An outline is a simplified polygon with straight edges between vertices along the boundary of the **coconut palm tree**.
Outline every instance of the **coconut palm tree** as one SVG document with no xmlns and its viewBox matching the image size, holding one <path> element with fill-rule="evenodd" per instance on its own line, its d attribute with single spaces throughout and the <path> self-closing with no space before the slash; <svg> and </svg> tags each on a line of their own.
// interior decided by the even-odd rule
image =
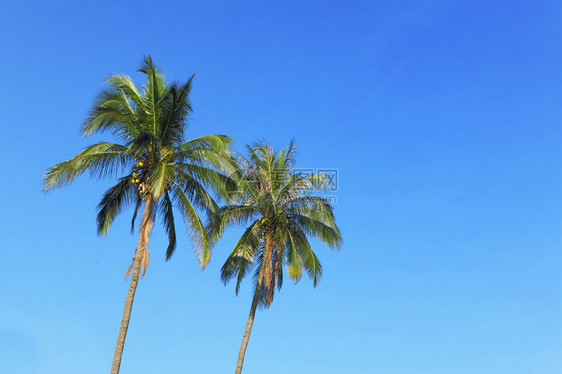
<svg viewBox="0 0 562 374">
<path fill-rule="evenodd" d="M 328 186 L 328 178 L 322 174 L 316 174 L 305 176 L 293 170 L 295 149 L 294 144 L 276 154 L 266 142 L 247 148 L 249 158 L 240 157 L 238 176 L 239 191 L 232 204 L 220 208 L 217 215 L 211 214 L 206 228 L 213 241 L 218 240 L 228 226 L 246 224 L 247 228 L 237 242 L 221 270 L 221 279 L 225 283 L 236 277 L 236 293 L 238 293 L 242 279 L 254 268 L 255 282 L 254 294 L 237 362 L 236 373 L 241 373 L 245 353 L 248 343 L 257 307 L 261 305 L 267 309 L 272 303 L 276 287 L 281 289 L 284 265 L 289 276 L 296 284 L 301 278 L 303 269 L 312 280 L 315 287 L 322 274 L 322 268 L 316 254 L 312 251 L 307 236 L 315 237 L 333 248 L 338 248 L 342 241 L 340 231 L 336 225 L 332 207 L 326 199 L 311 194 L 314 190 L 319 191 Z"/>
<path fill-rule="evenodd" d="M 147 55 L 139 71 L 145 75 L 145 84 L 139 89 L 129 76 L 118 74 L 110 76 L 107 80 L 108 87 L 101 92 L 82 128 L 82 135 L 87 136 L 108 131 L 120 143 L 100 142 L 87 147 L 71 159 L 53 166 L 47 170 L 44 181 L 44 192 L 70 183 L 78 176 L 87 172 L 94 178 L 117 177 L 117 183 L 106 191 L 98 205 L 97 222 L 98 235 L 106 235 L 116 216 L 128 205 L 134 206 L 131 231 L 134 230 L 135 219 L 140 208 L 144 210 L 140 221 L 138 242 L 132 262 L 126 273 L 126 277 L 131 273 L 131 282 L 126 298 L 123 316 L 118 336 L 111 373 L 116 374 L 119 370 L 134 297 L 139 277 L 144 275 L 149 263 L 149 237 L 157 215 L 160 217 L 169 239 L 166 255 L 166 260 L 171 257 L 176 247 L 176 230 L 174 222 L 174 207 L 180 212 L 194 241 L 201 266 L 205 266 L 210 258 L 211 241 L 197 210 L 212 211 L 219 208 L 206 188 L 210 187 L 222 194 L 226 193 L 228 179 L 217 170 L 228 159 L 230 138 L 220 135 L 209 135 L 185 141 L 185 134 L 189 115 L 192 110 L 189 98 L 193 76 L 184 84 L 168 83 L 152 61 L 151 57 Z"/>
</svg>

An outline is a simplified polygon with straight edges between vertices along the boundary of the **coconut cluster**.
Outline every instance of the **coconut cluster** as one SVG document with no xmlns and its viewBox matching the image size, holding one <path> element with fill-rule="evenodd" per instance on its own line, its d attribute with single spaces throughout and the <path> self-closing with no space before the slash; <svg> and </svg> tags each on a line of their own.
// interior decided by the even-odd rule
<svg viewBox="0 0 562 374">
<path fill-rule="evenodd" d="M 140 178 L 139 180 L 140 174 L 136 171 L 132 173 L 131 183 L 136 184 L 140 183 Z M 134 166 L 139 169 L 143 167 L 143 165 L 144 165 L 142 161 L 140 161 Z"/>
</svg>

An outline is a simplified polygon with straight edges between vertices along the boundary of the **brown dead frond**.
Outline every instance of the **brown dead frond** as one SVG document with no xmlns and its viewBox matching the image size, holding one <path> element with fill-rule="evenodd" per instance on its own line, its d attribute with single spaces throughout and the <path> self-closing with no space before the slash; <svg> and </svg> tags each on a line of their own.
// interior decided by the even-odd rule
<svg viewBox="0 0 562 374">
<path fill-rule="evenodd" d="M 141 276 L 145 277 L 144 276 L 146 271 L 149 264 L 149 261 L 150 251 L 148 247 L 148 246 L 143 250 L 141 264 L 140 263 L 141 270 Z"/>
<path fill-rule="evenodd" d="M 133 263 L 127 268 L 125 276 L 125 280 L 127 280 L 129 276 L 133 266 L 134 262 L 134 261 L 133 259 Z"/>
</svg>

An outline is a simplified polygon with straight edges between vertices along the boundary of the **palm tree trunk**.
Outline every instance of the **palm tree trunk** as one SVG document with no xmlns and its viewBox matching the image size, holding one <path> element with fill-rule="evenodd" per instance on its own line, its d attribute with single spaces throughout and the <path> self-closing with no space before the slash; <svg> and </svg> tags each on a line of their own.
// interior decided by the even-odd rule
<svg viewBox="0 0 562 374">
<path fill-rule="evenodd" d="M 240 349 L 235 373 L 240 374 L 242 369 L 245 353 L 249 340 L 257 306 L 259 301 L 259 289 L 257 286 L 255 291 L 250 311 L 243 338 Z"/>
<path fill-rule="evenodd" d="M 138 246 L 135 252 L 132 268 L 131 282 L 127 293 L 122 320 L 116 345 L 112 367 L 110 374 L 119 374 L 121 361 L 125 340 L 127 334 L 129 322 L 135 294 L 140 274 L 144 251 L 148 249 L 148 244 L 150 231 L 153 225 L 153 199 L 150 197 L 145 199 L 145 207 L 143 217 L 140 226 L 140 230 L 138 242 Z"/>
<path fill-rule="evenodd" d="M 260 290 L 262 286 L 263 282 L 266 266 L 267 260 L 265 263 L 262 258 L 255 291 L 249 315 L 240 349 L 237 363 L 236 368 L 235 374 L 241 374 L 244 358 L 246 350 L 249 340 L 253 323 L 254 322 L 255 314 L 259 302 L 260 296 Z M 271 256 L 272 246 L 273 245 L 269 235 L 266 235 L 266 241 L 263 255 L 265 260 L 267 255 Z"/>
</svg>

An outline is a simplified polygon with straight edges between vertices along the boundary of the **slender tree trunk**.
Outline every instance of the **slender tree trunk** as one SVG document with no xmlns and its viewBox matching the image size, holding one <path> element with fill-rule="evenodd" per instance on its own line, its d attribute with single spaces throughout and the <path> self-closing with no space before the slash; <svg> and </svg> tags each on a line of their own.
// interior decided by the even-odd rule
<svg viewBox="0 0 562 374">
<path fill-rule="evenodd" d="M 266 271 L 266 264 L 269 261 L 265 261 L 268 255 L 271 257 L 273 244 L 269 236 L 266 233 L 266 241 L 264 251 L 264 257 L 260 265 L 260 269 L 258 274 L 258 278 L 250 311 L 243 338 L 241 345 L 237 362 L 235 374 L 241 374 L 245 353 L 249 340 L 253 323 L 254 322 L 255 314 L 260 298 L 260 290 L 263 284 L 264 274 Z"/>
<path fill-rule="evenodd" d="M 140 274 L 144 251 L 147 250 L 148 242 L 150 231 L 153 225 L 153 201 L 151 197 L 145 198 L 145 207 L 143 217 L 140 226 L 140 230 L 138 242 L 138 246 L 135 252 L 132 268 L 131 280 L 128 292 L 126 297 L 123 316 L 116 345 L 112 367 L 110 374 L 119 374 L 121 361 L 125 340 L 127 334 L 129 322 L 135 294 Z"/>
<path fill-rule="evenodd" d="M 256 287 L 250 311 L 243 338 L 240 349 L 235 374 L 241 374 L 245 353 L 249 340 L 257 306 L 259 301 L 259 289 L 260 288 Z"/>
</svg>

